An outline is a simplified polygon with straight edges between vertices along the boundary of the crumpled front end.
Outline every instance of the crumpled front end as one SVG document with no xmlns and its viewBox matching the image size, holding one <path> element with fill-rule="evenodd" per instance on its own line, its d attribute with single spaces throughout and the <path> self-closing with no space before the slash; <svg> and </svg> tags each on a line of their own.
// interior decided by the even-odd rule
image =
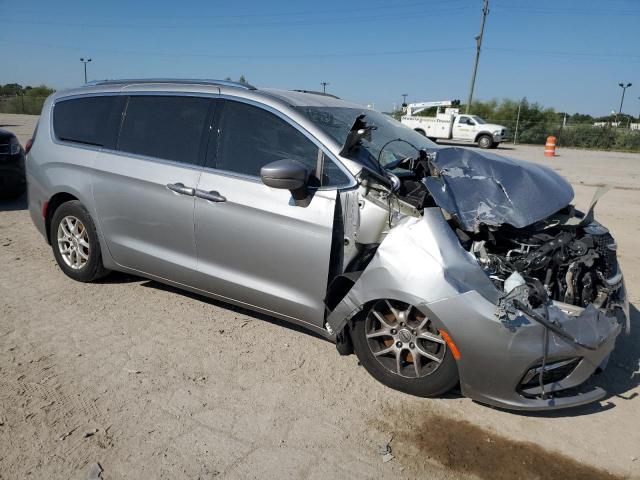
<svg viewBox="0 0 640 480">
<path fill-rule="evenodd" d="M 577 389 L 599 368 L 604 368 L 621 330 L 621 324 L 616 316 L 592 307 L 571 311 L 560 305 L 549 306 L 549 319 L 577 342 L 568 340 L 567 336 L 548 331 L 545 326 L 521 314 L 511 318 L 497 316 L 496 307 L 473 291 L 424 306 L 426 312 L 442 320 L 461 352 L 458 362 L 461 390 L 467 396 L 480 402 L 507 409 L 528 410 L 544 410 L 565 408 L 590 403 L 603 398 L 607 392 L 597 387 L 584 391 Z"/>
<path fill-rule="evenodd" d="M 452 339 L 460 354 L 457 363 L 462 393 L 474 400 L 503 408 L 537 410 L 571 407 L 595 401 L 605 396 L 605 392 L 599 388 L 578 392 L 575 388 L 581 385 L 599 368 L 604 367 L 628 314 L 624 284 L 618 270 L 606 298 L 596 307 L 592 300 L 577 306 L 549 297 L 538 302 L 531 294 L 540 291 L 525 282 L 516 283 L 516 294 L 504 289 L 504 280 L 489 272 L 472 249 L 466 249 L 439 208 L 425 208 L 422 217 L 405 217 L 392 227 L 364 269 L 350 274 L 351 287 L 340 301 L 333 305 L 327 317 L 327 329 L 337 333 L 359 312 L 378 299 L 393 299 L 416 306 Z M 595 285 L 592 291 L 581 284 L 580 300 L 599 295 Z"/>
</svg>

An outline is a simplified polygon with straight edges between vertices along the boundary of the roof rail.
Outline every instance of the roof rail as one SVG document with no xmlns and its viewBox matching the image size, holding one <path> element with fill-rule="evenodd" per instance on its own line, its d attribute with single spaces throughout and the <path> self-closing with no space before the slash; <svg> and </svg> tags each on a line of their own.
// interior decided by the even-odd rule
<svg viewBox="0 0 640 480">
<path fill-rule="evenodd" d="M 324 92 L 315 91 L 309 90 L 298 89 L 294 89 L 293 91 L 303 93 L 311 94 L 329 97 L 337 99 L 340 99 L 340 97 Z"/>
<path fill-rule="evenodd" d="M 257 88 L 251 84 L 231 81 L 227 80 L 205 79 L 184 79 L 162 78 L 143 78 L 141 79 L 109 79 L 92 81 L 84 84 L 88 86 L 111 85 L 137 84 L 144 83 L 160 83 L 173 84 L 196 85 L 206 85 L 221 86 L 236 87 L 251 90 L 257 90 Z"/>
</svg>

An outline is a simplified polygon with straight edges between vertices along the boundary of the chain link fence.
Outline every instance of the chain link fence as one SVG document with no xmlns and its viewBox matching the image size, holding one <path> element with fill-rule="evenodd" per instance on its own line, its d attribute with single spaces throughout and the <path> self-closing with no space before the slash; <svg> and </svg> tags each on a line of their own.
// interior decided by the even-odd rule
<svg viewBox="0 0 640 480">
<path fill-rule="evenodd" d="M 43 104 L 47 97 L 45 96 L 21 95 L 15 95 L 11 96 L 0 96 L 0 113 L 24 114 L 39 115 L 42 109 Z"/>
<path fill-rule="evenodd" d="M 515 138 L 516 126 L 516 119 L 500 119 L 486 118 L 487 122 L 504 125 L 510 133 L 510 141 L 522 144 L 545 144 L 547 137 L 551 135 L 556 137 L 557 146 L 594 149 L 640 152 L 640 130 L 634 129 L 630 126 L 614 126 L 610 124 L 595 126 L 591 124 L 566 124 L 546 121 L 538 122 L 528 122 L 518 125 L 517 136 Z"/>
</svg>

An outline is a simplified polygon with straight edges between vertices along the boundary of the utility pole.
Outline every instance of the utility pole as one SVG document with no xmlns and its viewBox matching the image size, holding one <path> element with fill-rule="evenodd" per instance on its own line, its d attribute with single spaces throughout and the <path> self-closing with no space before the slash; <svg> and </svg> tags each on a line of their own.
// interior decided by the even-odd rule
<svg viewBox="0 0 640 480">
<path fill-rule="evenodd" d="M 466 107 L 466 112 L 468 115 L 470 108 L 472 102 L 475 83 L 478 64 L 480 55 L 483 36 L 485 21 L 487 14 L 488 16 L 489 9 L 488 11 L 489 0 L 483 0 L 483 7 L 482 16 L 479 35 L 475 37 L 476 43 L 476 53 L 474 62 L 472 75 L 470 89 L 468 99 Z"/>
<path fill-rule="evenodd" d="M 521 100 L 518 107 L 517 117 L 515 130 L 513 144 L 515 145 L 517 142 L 517 137 L 519 125 L 520 114 L 521 112 L 522 100 Z"/>
<path fill-rule="evenodd" d="M 403 97 L 402 107 L 406 107 L 407 106 L 406 99 L 408 95 L 408 94 L 405 93 L 400 95 Z"/>
<path fill-rule="evenodd" d="M 323 88 L 323 93 L 326 93 L 326 86 L 330 84 L 327 82 L 321 82 L 321 84 Z"/>
<path fill-rule="evenodd" d="M 619 83 L 619 85 L 622 89 L 622 93 L 620 105 L 618 113 L 616 116 L 616 124 L 618 120 L 618 116 L 621 115 L 624 98 L 627 87 L 628 88 L 632 86 L 632 83 L 628 82 L 625 86 L 624 83 Z"/>
<path fill-rule="evenodd" d="M 89 58 L 85 60 L 85 58 L 80 58 L 80 60 L 84 65 L 84 79 L 85 85 L 87 82 L 87 63 L 91 62 L 92 60 L 93 59 Z"/>
</svg>

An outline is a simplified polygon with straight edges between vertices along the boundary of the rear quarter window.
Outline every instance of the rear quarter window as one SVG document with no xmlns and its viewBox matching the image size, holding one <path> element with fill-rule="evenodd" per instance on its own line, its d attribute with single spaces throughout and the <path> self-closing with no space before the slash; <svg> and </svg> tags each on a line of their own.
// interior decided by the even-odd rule
<svg viewBox="0 0 640 480">
<path fill-rule="evenodd" d="M 85 97 L 59 101 L 55 103 L 53 111 L 53 126 L 55 137 L 59 140 L 88 145 L 110 148 L 114 147 L 125 97 L 117 96 L 97 96 L 95 97 Z"/>
</svg>

